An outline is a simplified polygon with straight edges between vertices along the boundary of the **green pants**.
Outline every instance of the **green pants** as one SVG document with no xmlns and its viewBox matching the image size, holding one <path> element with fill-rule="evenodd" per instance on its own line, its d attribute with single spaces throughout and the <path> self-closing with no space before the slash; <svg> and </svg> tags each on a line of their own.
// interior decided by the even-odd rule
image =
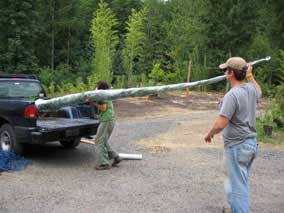
<svg viewBox="0 0 284 213">
<path fill-rule="evenodd" d="M 114 152 L 110 146 L 108 141 L 112 133 L 113 129 L 115 125 L 115 121 L 113 120 L 111 121 L 104 121 L 100 122 L 97 132 L 95 141 L 96 147 L 96 164 L 99 165 L 108 165 L 110 164 L 109 160 L 113 159 L 113 158 L 118 156 L 118 155 L 115 151 Z"/>
</svg>

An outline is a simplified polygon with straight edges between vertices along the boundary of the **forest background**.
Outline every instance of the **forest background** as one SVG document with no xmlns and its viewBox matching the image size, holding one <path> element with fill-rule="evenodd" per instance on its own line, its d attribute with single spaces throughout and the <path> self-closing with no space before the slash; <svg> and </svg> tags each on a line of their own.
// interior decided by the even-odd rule
<svg viewBox="0 0 284 213">
<path fill-rule="evenodd" d="M 270 55 L 273 59 L 268 63 L 263 63 L 256 66 L 254 72 L 263 89 L 264 95 L 271 98 L 271 113 L 276 117 L 284 117 L 284 5 L 282 0 L 171 0 L 165 1 L 157 0 L 4 0 L 0 2 L 0 72 L 11 73 L 30 73 L 38 75 L 45 88 L 50 96 L 59 96 L 63 94 L 94 90 L 96 81 L 103 79 L 111 83 L 114 88 L 137 87 L 185 82 L 187 78 L 188 67 L 191 63 L 191 70 L 190 81 L 196 81 L 224 74 L 217 66 L 231 56 L 243 56 L 248 62 Z M 203 87 L 203 90 L 224 90 L 225 82 Z"/>
</svg>

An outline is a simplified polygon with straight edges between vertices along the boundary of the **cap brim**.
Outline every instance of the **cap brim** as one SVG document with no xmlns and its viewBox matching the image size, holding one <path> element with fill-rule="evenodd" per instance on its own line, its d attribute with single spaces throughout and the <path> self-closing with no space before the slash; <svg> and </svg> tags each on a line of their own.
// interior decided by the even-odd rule
<svg viewBox="0 0 284 213">
<path fill-rule="evenodd" d="M 219 67 L 220 69 L 224 69 L 228 67 L 228 64 L 226 63 L 222 63 L 224 64 L 220 64 Z"/>
</svg>

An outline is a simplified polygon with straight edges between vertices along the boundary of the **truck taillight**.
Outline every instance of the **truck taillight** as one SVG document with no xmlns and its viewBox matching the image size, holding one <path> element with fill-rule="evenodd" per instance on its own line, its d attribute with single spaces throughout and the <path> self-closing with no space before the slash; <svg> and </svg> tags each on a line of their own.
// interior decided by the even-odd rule
<svg viewBox="0 0 284 213">
<path fill-rule="evenodd" d="M 26 107 L 24 112 L 25 118 L 35 118 L 37 115 L 37 110 L 35 105 L 33 104 L 30 105 Z"/>
</svg>

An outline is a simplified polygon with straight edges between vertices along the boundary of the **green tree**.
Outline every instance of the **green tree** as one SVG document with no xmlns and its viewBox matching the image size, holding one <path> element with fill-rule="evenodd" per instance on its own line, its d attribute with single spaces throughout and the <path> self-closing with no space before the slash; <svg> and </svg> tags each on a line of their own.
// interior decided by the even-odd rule
<svg viewBox="0 0 284 213">
<path fill-rule="evenodd" d="M 95 75 L 97 79 L 105 80 L 111 82 L 113 77 L 112 66 L 112 62 L 115 51 L 115 48 L 118 42 L 118 37 L 115 30 L 112 29 L 117 25 L 117 21 L 113 13 L 109 7 L 108 9 L 108 4 L 101 0 L 98 8 L 94 15 L 92 22 L 91 30 L 92 42 L 94 49 L 94 57 L 93 61 L 94 69 L 93 75 Z"/>
<path fill-rule="evenodd" d="M 165 41 L 166 32 L 164 26 L 163 28 L 163 23 L 167 21 L 167 16 L 166 5 L 160 1 L 154 0 L 145 0 L 143 5 L 149 9 L 146 15 L 144 27 L 145 37 L 143 48 L 140 59 L 138 63 L 138 73 L 142 73 L 147 75 L 152 69 L 154 64 L 160 64 L 161 68 L 167 71 L 171 71 L 173 67 L 166 66 L 171 63 L 166 54 L 167 45 Z"/>
<path fill-rule="evenodd" d="M 277 71 L 278 71 L 278 80 L 277 78 L 278 83 L 284 85 L 284 50 L 279 50 L 279 60 L 278 58 L 279 63 L 279 67 Z"/>
<path fill-rule="evenodd" d="M 39 26 L 37 22 L 39 15 L 38 11 L 36 9 L 38 4 L 38 0 L 24 0 L 22 1 L 13 0 L 9 1 L 0 1 L 0 32 L 0 70 L 7 72 L 21 73 L 30 72 L 37 72 L 37 58 L 35 54 L 35 40 L 38 34 Z"/>
<path fill-rule="evenodd" d="M 114 75 L 121 75 L 123 74 L 123 64 L 122 53 L 124 36 L 126 33 L 127 20 L 131 14 L 131 9 L 139 10 L 141 8 L 142 2 L 141 0 L 108 0 L 110 7 L 115 14 L 118 21 L 118 23 L 115 27 L 115 30 L 117 30 L 119 38 L 119 44 L 116 51 L 114 58 L 113 65 L 113 69 Z M 117 79 L 121 79 L 122 76 L 119 77 L 117 76 Z"/>
<path fill-rule="evenodd" d="M 187 74 L 187 69 L 189 60 L 191 60 L 193 65 L 202 63 L 202 58 L 200 56 L 205 46 L 206 37 L 205 36 L 205 29 L 204 18 L 207 13 L 205 1 L 183 0 L 177 0 L 175 1 L 170 1 L 167 5 L 169 8 L 169 21 L 163 24 L 166 30 L 166 37 L 165 41 L 168 47 L 167 52 L 168 57 L 173 60 L 174 72 L 177 72 L 180 81 L 185 81 Z"/>
<path fill-rule="evenodd" d="M 224 61 L 227 57 L 231 56 L 240 55 L 246 58 L 246 53 L 248 46 L 252 41 L 256 32 L 256 27 L 257 7 L 256 0 L 247 1 L 243 0 L 225 0 L 223 1 L 213 0 L 208 2 L 208 17 L 207 19 L 208 23 L 206 37 L 207 35 L 208 59 L 212 66 Z"/>
<path fill-rule="evenodd" d="M 127 22 L 127 33 L 125 37 L 125 47 L 123 50 L 123 63 L 125 72 L 127 76 L 128 87 L 131 87 L 132 83 L 132 77 L 135 61 L 139 60 L 139 57 L 141 53 L 142 49 L 143 41 L 145 37 L 145 34 L 143 30 L 143 21 L 147 12 L 146 8 L 143 9 L 137 12 L 135 9 L 132 9 L 131 16 L 130 14 L 129 19 Z"/>
<path fill-rule="evenodd" d="M 118 18 L 118 24 L 115 29 L 117 30 L 120 37 L 124 37 L 123 36 L 126 32 L 127 21 L 129 17 L 131 14 L 131 10 L 133 9 L 138 10 L 140 9 L 142 4 L 141 1 L 142 0 L 111 0 L 109 4 L 112 10 L 116 15 L 117 20 Z"/>
<path fill-rule="evenodd" d="M 276 22 L 275 33 L 272 34 L 276 37 L 274 37 L 274 41 L 277 42 L 278 45 L 277 45 L 280 49 L 284 49 L 284 5 L 282 0 L 269 0 L 275 5 L 274 7 L 274 11 L 276 15 Z M 271 24 L 270 22 L 269 24 Z"/>
</svg>

